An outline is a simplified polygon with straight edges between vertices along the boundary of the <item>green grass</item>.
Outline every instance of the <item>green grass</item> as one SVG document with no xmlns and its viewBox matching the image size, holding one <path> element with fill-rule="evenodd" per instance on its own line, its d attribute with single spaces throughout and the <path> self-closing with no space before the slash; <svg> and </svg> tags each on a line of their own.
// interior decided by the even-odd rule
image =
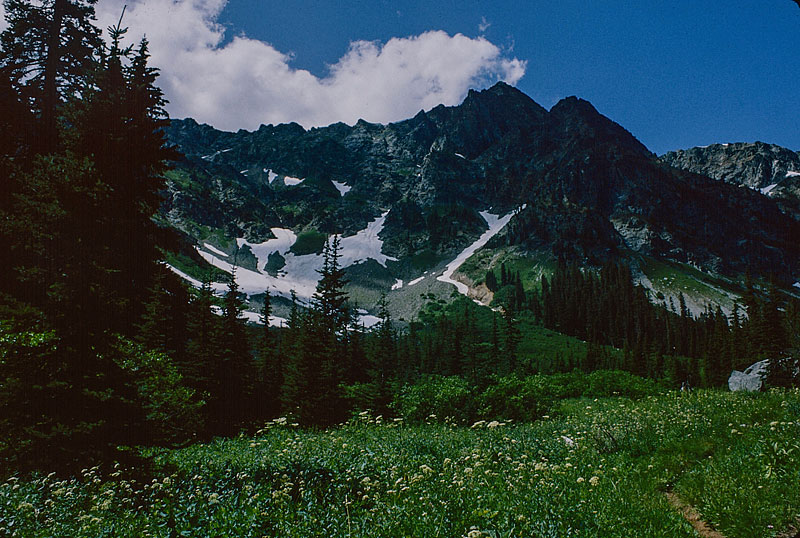
<svg viewBox="0 0 800 538">
<path fill-rule="evenodd" d="M 499 249 L 481 248 L 463 263 L 458 272 L 464 274 L 477 284 L 485 281 L 486 273 L 489 269 L 494 270 L 498 281 L 500 280 L 500 266 L 504 263 L 508 271 L 519 272 L 525 290 L 540 289 L 542 275 L 550 275 L 555 270 L 556 262 L 550 254 L 533 254 L 520 252 L 516 247 L 506 247 Z"/>
<path fill-rule="evenodd" d="M 521 340 L 517 352 L 521 364 L 533 372 L 550 373 L 557 370 L 566 360 L 574 362 L 586 356 L 587 343 L 579 339 L 554 331 L 545 328 L 535 323 L 530 315 L 519 315 L 518 325 L 521 336 Z M 621 351 L 605 345 L 606 352 L 615 357 L 623 355 Z M 503 319 L 497 319 L 501 332 L 503 327 Z"/>
<path fill-rule="evenodd" d="M 165 261 L 170 265 L 193 278 L 202 282 L 210 274 L 211 280 L 217 282 L 224 282 L 229 278 L 229 274 L 221 269 L 214 266 L 202 259 L 196 260 L 183 253 L 175 253 L 167 251 L 163 251 Z"/>
<path fill-rule="evenodd" d="M 436 424 L 413 426 L 361 417 L 344 426 L 326 431 L 306 431 L 287 425 L 271 425 L 252 437 L 226 438 L 180 450 L 154 450 L 155 476 L 134 479 L 123 469 L 88 469 L 71 480 L 42 475 L 0 483 L 0 535 L 15 537 L 76 536 L 199 536 L 492 537 L 530 536 L 545 537 L 692 537 L 695 532 L 668 504 L 663 493 L 669 487 L 691 503 L 728 538 L 772 537 L 800 515 L 800 391 L 748 394 L 709 391 L 648 397 L 634 402 L 626 399 L 572 400 L 564 402 L 552 417 L 533 424 L 482 423 L 471 428 Z"/>
<path fill-rule="evenodd" d="M 317 254 L 321 253 L 327 239 L 327 235 L 315 230 L 306 230 L 299 233 L 295 242 L 289 250 L 296 255 Z"/>
<path fill-rule="evenodd" d="M 660 260 L 645 256 L 639 256 L 638 260 L 640 269 L 651 282 L 656 291 L 676 294 L 680 292 L 687 296 L 705 299 L 729 307 L 732 303 L 731 294 L 736 296 L 738 286 L 722 279 L 711 276 L 687 264 Z"/>
</svg>

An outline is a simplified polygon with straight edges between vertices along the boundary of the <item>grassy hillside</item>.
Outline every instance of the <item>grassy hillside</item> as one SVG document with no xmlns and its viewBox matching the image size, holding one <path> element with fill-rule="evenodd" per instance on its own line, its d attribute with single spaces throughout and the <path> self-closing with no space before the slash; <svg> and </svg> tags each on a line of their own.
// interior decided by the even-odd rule
<svg viewBox="0 0 800 538">
<path fill-rule="evenodd" d="M 774 537 L 800 519 L 800 391 L 756 394 L 701 391 L 685 395 L 671 393 L 635 401 L 620 398 L 564 401 L 552 416 L 533 424 L 482 423 L 469 428 L 438 424 L 408 425 L 360 416 L 347 425 L 326 431 L 302 431 L 284 423 L 271 424 L 253 437 L 220 440 L 183 449 L 156 451 L 153 476 L 132 478 L 125 469 L 87 470 L 80 477 L 62 481 L 52 475 L 10 480 L 0 485 L 0 534 L 7 536 L 204 536 L 384 536 L 508 537 L 512 536 L 667 537 L 696 536 L 690 524 L 667 502 L 668 491 L 697 508 L 703 519 L 730 538 Z"/>
</svg>

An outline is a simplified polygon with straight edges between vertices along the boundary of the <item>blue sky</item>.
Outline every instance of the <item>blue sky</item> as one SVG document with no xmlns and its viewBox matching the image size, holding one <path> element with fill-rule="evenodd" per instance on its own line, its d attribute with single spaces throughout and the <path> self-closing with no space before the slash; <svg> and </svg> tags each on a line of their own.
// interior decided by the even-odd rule
<svg viewBox="0 0 800 538">
<path fill-rule="evenodd" d="M 592 102 L 600 111 L 623 125 L 658 154 L 675 148 L 719 142 L 763 140 L 800 150 L 800 8 L 791 0 L 729 1 L 580 1 L 574 0 L 517 2 L 491 1 L 390 2 L 386 1 L 324 2 L 240 0 L 229 2 L 220 19 L 232 29 L 269 42 L 277 48 L 294 54 L 292 65 L 323 77 L 327 66 L 343 56 L 351 40 L 387 40 L 392 37 L 416 35 L 434 28 L 475 38 L 482 35 L 512 56 L 528 62 L 525 74 L 515 85 L 547 108 L 563 97 L 575 94 Z"/>
<path fill-rule="evenodd" d="M 225 130 L 254 129 L 261 124 L 295 121 L 308 128 L 342 121 L 352 124 L 359 118 L 382 123 L 404 119 L 440 103 L 457 105 L 471 88 L 483 88 L 505 79 L 548 108 L 565 96 L 576 95 L 592 102 L 600 112 L 619 122 L 656 153 L 710 143 L 761 140 L 800 150 L 800 8 L 792 0 L 709 1 L 536 0 L 527 2 L 451 0 L 390 2 L 385 0 L 336 1 L 262 0 L 98 0 L 98 21 L 102 28 L 117 21 L 123 5 L 132 41 L 145 33 L 151 42 L 152 63 L 161 68 L 160 84 L 170 102 L 168 109 L 172 117 L 191 117 Z"/>
</svg>

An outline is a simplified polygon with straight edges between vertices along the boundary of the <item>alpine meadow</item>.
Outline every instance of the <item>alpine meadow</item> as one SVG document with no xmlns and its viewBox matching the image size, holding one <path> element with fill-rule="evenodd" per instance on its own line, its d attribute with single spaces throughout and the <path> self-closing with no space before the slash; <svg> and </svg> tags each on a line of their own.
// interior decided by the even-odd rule
<svg viewBox="0 0 800 538">
<path fill-rule="evenodd" d="M 0 537 L 448 537 L 457 538 L 666 537 L 789 538 L 800 536 L 800 152 L 774 143 L 721 141 L 657 154 L 585 99 L 570 96 L 542 106 L 522 90 L 521 77 L 548 79 L 516 48 L 490 42 L 492 24 L 512 26 L 512 17 L 484 5 L 464 7 L 481 31 L 477 37 L 430 30 L 430 8 L 411 0 L 392 6 L 361 6 L 374 41 L 351 41 L 346 55 L 316 71 L 273 47 L 292 41 L 279 18 L 306 11 L 220 0 L 27 0 L 3 0 L 0 40 Z M 348 2 L 311 44 L 297 45 L 297 55 L 333 45 L 335 32 L 357 32 Z M 274 45 L 248 36 L 262 9 L 273 14 Z M 638 80 L 618 73 L 612 95 Z M 591 3 L 587 9 L 601 18 L 616 10 Z M 741 86 L 757 88 L 755 73 Z"/>
</svg>

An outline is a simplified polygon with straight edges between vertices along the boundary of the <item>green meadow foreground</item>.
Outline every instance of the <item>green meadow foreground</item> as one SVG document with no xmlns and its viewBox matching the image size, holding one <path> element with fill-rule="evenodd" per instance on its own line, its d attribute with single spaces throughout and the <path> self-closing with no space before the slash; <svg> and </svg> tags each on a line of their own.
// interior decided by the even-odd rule
<svg viewBox="0 0 800 538">
<path fill-rule="evenodd" d="M 469 427 L 435 423 L 412 426 L 395 420 L 387 423 L 363 415 L 344 426 L 321 432 L 305 431 L 280 423 L 269 426 L 254 437 L 219 440 L 187 449 L 150 452 L 154 462 L 146 477 L 120 468 L 86 469 L 80 477 L 64 481 L 53 475 L 11 479 L 0 485 L 0 536 L 249 537 L 275 536 L 466 537 L 656 537 L 698 536 L 691 526 L 667 501 L 666 492 L 673 492 L 697 509 L 705 520 L 728 538 L 787 536 L 800 520 L 800 390 L 751 394 L 705 391 L 688 394 L 670 393 L 634 401 L 622 398 L 569 400 L 558 405 L 549 417 L 532 424 L 484 422 Z"/>
</svg>

